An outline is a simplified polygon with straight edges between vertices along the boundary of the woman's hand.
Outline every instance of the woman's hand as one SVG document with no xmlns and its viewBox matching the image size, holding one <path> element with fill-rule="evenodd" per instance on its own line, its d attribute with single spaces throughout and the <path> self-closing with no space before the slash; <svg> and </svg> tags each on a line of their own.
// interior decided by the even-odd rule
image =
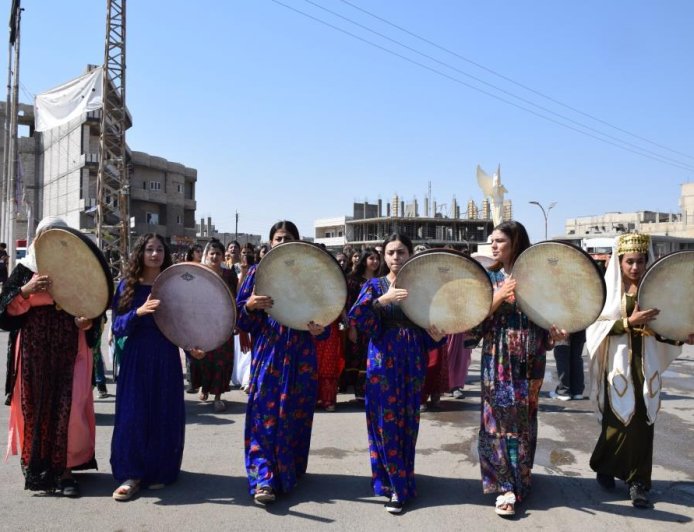
<svg viewBox="0 0 694 532">
<path fill-rule="evenodd" d="M 154 313 L 159 305 L 161 300 L 156 299 L 152 299 L 150 294 L 144 304 L 136 310 L 137 317 L 141 317 L 145 315 Z"/>
<path fill-rule="evenodd" d="M 192 348 L 190 351 L 190 355 L 194 358 L 198 360 L 200 360 L 204 358 L 206 354 L 205 352 L 200 349 L 196 348 Z"/>
<path fill-rule="evenodd" d="M 245 306 L 248 311 L 264 310 L 272 308 L 274 302 L 270 296 L 262 296 L 256 295 L 254 289 Z"/>
<path fill-rule="evenodd" d="M 42 292 L 46 292 L 51 285 L 51 282 L 48 276 L 44 275 L 35 275 L 20 289 L 23 297 L 28 298 L 32 294 L 34 294 Z"/>
<path fill-rule="evenodd" d="M 317 336 L 323 333 L 325 329 L 324 327 L 319 325 L 312 321 L 307 324 L 309 333 L 314 336 Z"/>
<path fill-rule="evenodd" d="M 494 294 L 494 299 L 498 298 L 500 302 L 506 301 L 512 304 L 515 299 L 515 290 L 517 282 L 512 276 L 509 276 Z"/>
<path fill-rule="evenodd" d="M 406 299 L 408 295 L 408 291 L 406 289 L 398 288 L 396 287 L 394 281 L 390 286 L 386 293 L 380 296 L 377 300 L 380 305 L 384 306 L 393 303 L 400 302 Z"/>
<path fill-rule="evenodd" d="M 79 330 L 87 330 L 91 328 L 92 324 L 92 320 L 84 317 L 75 317 L 75 324 Z"/>
<path fill-rule="evenodd" d="M 628 324 L 633 327 L 634 326 L 645 325 L 654 320 L 659 313 L 659 309 L 647 309 L 641 310 L 637 303 L 633 312 L 627 319 Z"/>
<path fill-rule="evenodd" d="M 431 325 L 431 327 L 426 331 L 435 342 L 439 342 L 446 334 L 445 332 L 437 328 L 435 325 Z"/>
<path fill-rule="evenodd" d="M 553 324 L 549 331 L 552 342 L 557 343 L 555 342 L 564 341 L 569 338 L 569 334 L 565 329 L 560 329 L 555 325 Z"/>
</svg>

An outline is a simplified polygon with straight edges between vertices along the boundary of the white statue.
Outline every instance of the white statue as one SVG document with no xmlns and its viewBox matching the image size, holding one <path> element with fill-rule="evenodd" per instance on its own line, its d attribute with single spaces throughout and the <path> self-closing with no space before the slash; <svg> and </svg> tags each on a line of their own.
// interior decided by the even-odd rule
<svg viewBox="0 0 694 532">
<path fill-rule="evenodd" d="M 502 222 L 503 214 L 503 205 L 504 193 L 508 192 L 500 181 L 500 164 L 497 169 L 497 172 L 490 176 L 478 165 L 477 168 L 477 181 L 485 196 L 489 199 L 494 227 Z"/>
</svg>

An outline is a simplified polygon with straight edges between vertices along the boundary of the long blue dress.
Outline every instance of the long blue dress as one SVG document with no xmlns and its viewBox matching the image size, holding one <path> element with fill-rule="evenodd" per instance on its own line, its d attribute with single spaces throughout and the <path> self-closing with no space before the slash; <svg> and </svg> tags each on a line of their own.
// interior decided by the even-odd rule
<svg viewBox="0 0 694 532">
<path fill-rule="evenodd" d="M 366 382 L 366 416 L 372 474 L 372 484 L 375 495 L 390 496 L 394 491 L 402 504 L 416 495 L 414 468 L 415 462 L 415 451 L 420 418 L 421 391 L 426 371 L 428 350 L 443 344 L 443 340 L 435 343 L 426 331 L 409 321 L 398 305 L 392 304 L 374 309 L 373 302 L 388 290 L 390 283 L 386 277 L 366 281 L 349 315 L 351 324 L 370 337 L 368 352 Z"/>
<path fill-rule="evenodd" d="M 263 311 L 249 311 L 244 307 L 254 289 L 256 268 L 252 266 L 241 287 L 237 301 L 238 309 L 238 328 L 251 334 L 253 339 L 250 386 L 245 425 L 245 462 L 249 483 L 250 493 L 254 494 L 257 488 L 268 487 L 277 492 L 289 492 L 307 469 L 313 418 L 317 395 L 317 361 L 315 347 L 311 334 L 305 331 L 297 331 L 280 324 Z M 316 338 L 325 339 L 330 332 L 327 330 Z"/>
<path fill-rule="evenodd" d="M 115 421 L 111 449 L 111 464 L 114 477 L 119 483 L 129 479 L 140 479 L 143 486 L 160 483 L 169 484 L 177 479 L 181 466 L 185 433 L 185 414 L 182 367 L 178 348 L 161 334 L 151 314 L 140 317 L 136 317 L 136 309 L 144 303 L 151 291 L 151 285 L 136 285 L 131 310 L 117 315 L 118 303 L 125 284 L 121 281 L 115 296 L 113 306 L 113 332 L 116 337 L 128 336 L 122 355 L 117 389 Z"/>
</svg>

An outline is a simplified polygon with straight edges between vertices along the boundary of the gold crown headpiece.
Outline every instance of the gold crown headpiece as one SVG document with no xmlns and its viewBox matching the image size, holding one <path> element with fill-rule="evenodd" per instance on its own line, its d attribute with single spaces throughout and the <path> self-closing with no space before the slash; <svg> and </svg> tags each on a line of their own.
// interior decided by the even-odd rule
<svg viewBox="0 0 694 532">
<path fill-rule="evenodd" d="M 629 233 L 620 236 L 618 241 L 617 250 L 617 255 L 622 255 L 626 253 L 648 253 L 650 241 L 650 237 L 651 236 L 639 233 Z"/>
</svg>

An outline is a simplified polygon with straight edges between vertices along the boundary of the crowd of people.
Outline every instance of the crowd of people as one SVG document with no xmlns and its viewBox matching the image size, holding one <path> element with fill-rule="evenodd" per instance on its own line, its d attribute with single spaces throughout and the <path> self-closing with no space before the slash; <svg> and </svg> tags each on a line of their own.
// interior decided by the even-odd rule
<svg viewBox="0 0 694 532">
<path fill-rule="evenodd" d="M 416 494 L 415 453 L 421 411 L 439 408 L 443 393 L 462 400 L 473 347 L 481 343 L 481 411 L 478 445 L 483 492 L 498 495 L 493 507 L 498 516 L 509 517 L 529 494 L 538 432 L 538 409 L 547 351 L 554 349 L 561 375 L 554 397 L 576 399 L 583 396 L 583 371 L 580 353 L 584 338 L 552 326 L 547 330 L 533 323 L 515 301 L 514 262 L 531 245 L 523 224 L 505 220 L 491 234 L 492 264 L 486 269 L 494 291 L 488 317 L 470 331 L 454 334 L 416 326 L 400 308 L 409 293 L 397 285 L 398 273 L 409 258 L 420 251 L 405 234 L 393 233 L 380 246 L 343 250 L 333 256 L 346 276 L 347 302 L 341 315 L 331 324 L 307 323 L 304 331 L 288 328 L 268 314 L 274 303 L 271 296 L 256 292 L 257 264 L 274 246 L 301 239 L 296 225 L 282 220 L 271 227 L 267 246 L 211 241 L 204 247 L 194 245 L 178 260 L 203 264 L 219 275 L 236 299 L 238 318 L 233 336 L 215 351 L 189 350 L 184 358 L 189 391 L 221 412 L 227 408 L 222 395 L 236 385 L 248 393 L 244 442 L 249 494 L 260 504 L 267 505 L 294 488 L 307 469 L 315 408 L 334 411 L 339 391 L 352 393 L 365 410 L 373 494 L 386 497 L 386 510 L 397 515 Z M 97 351 L 105 320 L 71 316 L 56 305 L 48 292 L 52 279 L 38 273 L 32 247 L 3 284 L 0 300 L 0 328 L 10 331 L 6 399 L 10 409 L 9 454 L 19 454 L 26 489 L 80 496 L 73 470 L 96 468 L 92 385 L 100 382 Z M 162 334 L 153 318 L 161 302 L 151 295 L 154 279 L 175 260 L 161 236 L 147 233 L 135 243 L 126 274 L 116 288 L 108 334 L 118 365 L 115 418 L 110 463 L 117 485 L 112 498 L 127 502 L 142 488 L 159 489 L 178 480 L 185 441 L 184 377 L 179 349 Z M 592 392 L 603 427 L 590 462 L 603 489 L 615 489 L 615 479 L 626 481 L 633 506 L 649 508 L 654 425 L 659 406 L 659 376 L 677 355 L 682 344 L 654 335 L 647 326 L 658 314 L 658 309 L 640 309 L 635 301 L 636 288 L 652 256 L 647 235 L 627 234 L 617 238 L 606 274 L 607 302 L 599 319 L 584 333 L 594 378 Z M 36 232 L 65 225 L 61 219 L 43 219 Z"/>
</svg>

